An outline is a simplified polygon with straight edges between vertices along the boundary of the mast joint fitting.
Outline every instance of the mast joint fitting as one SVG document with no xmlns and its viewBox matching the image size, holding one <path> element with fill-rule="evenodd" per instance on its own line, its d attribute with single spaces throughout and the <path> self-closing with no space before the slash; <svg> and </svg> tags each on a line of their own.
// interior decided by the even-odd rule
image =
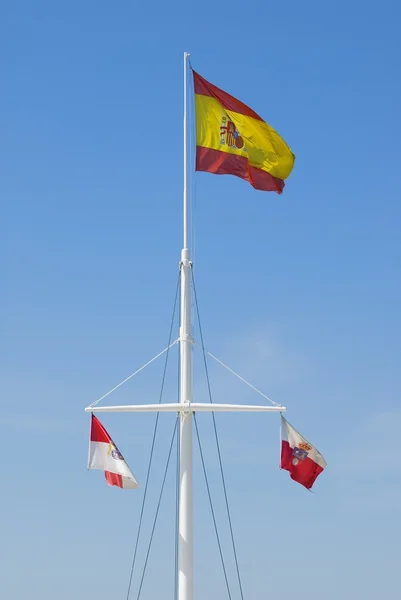
<svg viewBox="0 0 401 600">
<path fill-rule="evenodd" d="M 187 267 L 192 268 L 192 261 L 188 260 L 189 259 L 184 259 L 179 262 L 179 268 Z"/>
<path fill-rule="evenodd" d="M 182 404 L 182 408 L 180 412 L 181 414 L 184 418 L 192 414 L 192 411 L 190 402 L 187 400 Z"/>
<path fill-rule="evenodd" d="M 186 342 L 193 343 L 194 341 L 194 339 L 192 335 L 190 334 L 181 334 L 179 340 L 181 342 Z"/>
</svg>

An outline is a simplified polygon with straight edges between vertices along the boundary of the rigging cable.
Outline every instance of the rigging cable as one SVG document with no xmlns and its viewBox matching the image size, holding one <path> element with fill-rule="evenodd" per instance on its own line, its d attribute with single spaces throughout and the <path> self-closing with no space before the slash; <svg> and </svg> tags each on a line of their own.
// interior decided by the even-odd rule
<svg viewBox="0 0 401 600">
<path fill-rule="evenodd" d="M 169 351 L 171 347 L 178 343 L 178 339 L 171 343 L 163 350 L 146 363 L 139 368 L 118 384 L 111 389 L 106 393 L 91 404 L 89 405 L 91 408 L 96 406 L 99 402 L 108 396 L 131 379 L 165 353 Z"/>
<path fill-rule="evenodd" d="M 162 498 L 169 465 L 173 446 L 177 430 L 178 417 L 177 416 L 175 423 L 173 434 L 171 441 L 166 465 L 162 483 L 161 490 L 158 502 L 155 516 L 152 528 L 149 544 L 146 556 L 142 575 L 138 592 L 137 596 L 137 600 L 139 600 L 142 589 L 144 579 L 151 548 L 152 543 L 157 520 Z"/>
<path fill-rule="evenodd" d="M 160 412 L 157 412 L 153 434 L 149 461 L 145 485 L 144 494 L 141 507 L 140 516 L 133 558 L 131 567 L 126 599 L 129 600 L 132 583 L 133 574 L 136 562 L 137 553 L 143 518 L 144 508 L 147 495 L 148 486 L 154 451 L 156 436 L 157 432 Z M 159 404 L 161 403 L 164 387 L 166 375 L 169 352 L 176 309 L 180 280 L 180 276 L 179 274 L 177 283 L 172 317 L 170 326 L 168 348 L 165 361 L 159 398 Z"/>
<path fill-rule="evenodd" d="M 180 478 L 180 436 L 178 433 L 177 438 L 177 445 L 176 468 L 176 499 L 175 497 L 176 504 L 175 527 L 175 567 L 174 590 L 174 600 L 178 600 L 178 569 L 179 547 L 179 500 Z M 180 348 L 178 348 L 177 373 L 177 403 L 179 403 L 180 399 Z M 179 322 L 181 322 L 181 304 L 180 302 L 178 309 Z"/>
<path fill-rule="evenodd" d="M 180 435 L 177 435 L 177 439 L 176 468 L 176 499 L 175 497 L 176 504 L 175 527 L 175 568 L 174 591 L 174 599 L 178 600 L 178 554 L 179 548 L 178 544 L 179 536 L 179 501 L 180 471 Z"/>
<path fill-rule="evenodd" d="M 209 485 L 203 453 L 201 444 L 200 439 L 198 427 L 195 412 L 193 417 L 195 426 L 198 443 L 202 465 L 206 484 L 209 501 L 217 540 L 221 561 L 229 598 L 231 600 L 231 595 L 223 554 L 215 516 Z"/>
<path fill-rule="evenodd" d="M 222 482 L 228 519 L 231 538 L 239 586 L 240 590 L 241 600 L 244 600 L 242 584 L 234 536 L 231 517 L 226 486 L 219 442 L 215 414 L 212 410 L 213 425 L 217 449 Z M 210 404 L 213 403 L 206 355 L 203 338 L 203 335 L 200 318 L 199 308 L 196 290 L 194 275 L 192 270 L 192 276 L 195 302 L 198 318 L 199 329 L 203 354 L 208 390 Z"/>
</svg>

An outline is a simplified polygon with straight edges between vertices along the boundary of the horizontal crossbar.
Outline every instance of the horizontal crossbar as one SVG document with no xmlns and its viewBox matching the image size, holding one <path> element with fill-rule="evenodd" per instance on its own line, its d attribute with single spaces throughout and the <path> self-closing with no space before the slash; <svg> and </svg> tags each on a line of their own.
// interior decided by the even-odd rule
<svg viewBox="0 0 401 600">
<path fill-rule="evenodd" d="M 131 405 L 121 406 L 90 406 L 85 409 L 86 412 L 186 412 L 241 412 L 282 412 L 286 411 L 286 407 L 282 406 L 245 405 L 227 404 L 197 403 L 186 404 L 176 403 L 165 404 L 161 403 L 159 404 Z"/>
</svg>

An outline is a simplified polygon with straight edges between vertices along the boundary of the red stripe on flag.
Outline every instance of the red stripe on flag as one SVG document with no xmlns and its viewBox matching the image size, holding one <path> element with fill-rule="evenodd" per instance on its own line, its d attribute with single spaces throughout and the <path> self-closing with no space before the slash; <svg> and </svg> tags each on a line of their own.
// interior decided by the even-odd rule
<svg viewBox="0 0 401 600">
<path fill-rule="evenodd" d="M 264 121 L 258 114 L 245 104 L 206 80 L 193 70 L 194 82 L 194 90 L 196 94 L 213 97 L 227 110 L 239 113 L 256 119 L 262 121 Z"/>
<path fill-rule="evenodd" d="M 123 479 L 121 475 L 107 471 L 104 471 L 107 484 L 111 486 L 116 486 L 120 488 L 123 488 Z"/>
<path fill-rule="evenodd" d="M 280 466 L 281 468 L 290 472 L 290 477 L 297 482 L 309 489 L 312 487 L 317 477 L 324 470 L 321 466 L 308 457 L 304 460 L 300 460 L 295 466 L 293 463 L 292 449 L 288 442 L 283 440 L 282 442 L 281 457 L 281 461 Z"/>
<path fill-rule="evenodd" d="M 92 412 L 91 433 L 90 440 L 93 442 L 102 442 L 109 443 L 112 441 L 109 435 L 103 426 Z"/>
<path fill-rule="evenodd" d="M 250 165 L 246 157 L 225 152 L 200 146 L 196 146 L 196 171 L 204 171 L 215 174 L 230 174 L 241 178 L 249 182 L 255 189 L 263 191 L 274 191 L 281 195 L 285 185 L 284 181 L 259 168 Z"/>
</svg>

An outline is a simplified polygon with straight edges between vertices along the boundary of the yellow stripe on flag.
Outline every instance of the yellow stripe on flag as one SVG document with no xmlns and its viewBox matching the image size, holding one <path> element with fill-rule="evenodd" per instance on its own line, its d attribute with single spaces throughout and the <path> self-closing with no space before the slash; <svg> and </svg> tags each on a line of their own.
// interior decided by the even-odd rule
<svg viewBox="0 0 401 600">
<path fill-rule="evenodd" d="M 240 113 L 224 109 L 220 103 L 213 97 L 199 94 L 195 94 L 196 110 L 196 145 L 244 157 L 248 160 L 249 164 L 270 174 L 274 177 L 284 180 L 288 177 L 293 168 L 295 158 L 291 150 L 285 142 L 273 128 L 263 121 Z"/>
</svg>

